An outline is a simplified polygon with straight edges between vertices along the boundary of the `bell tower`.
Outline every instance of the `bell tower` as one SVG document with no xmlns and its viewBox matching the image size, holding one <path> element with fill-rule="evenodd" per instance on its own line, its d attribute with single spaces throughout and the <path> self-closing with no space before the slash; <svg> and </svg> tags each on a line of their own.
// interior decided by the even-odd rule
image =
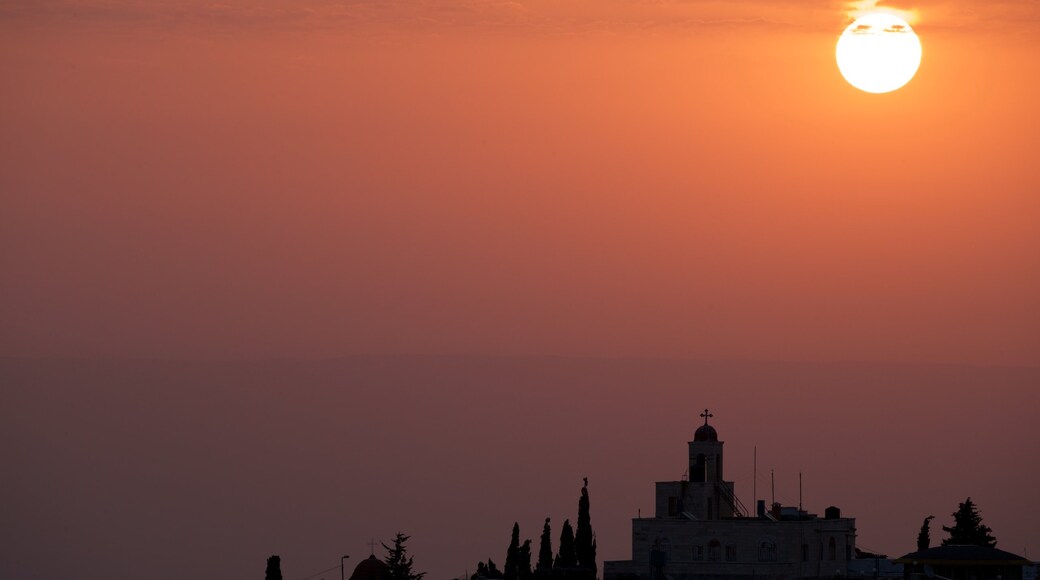
<svg viewBox="0 0 1040 580">
<path fill-rule="evenodd" d="M 704 418 L 704 424 L 696 430 L 693 441 L 689 442 L 689 482 L 694 483 L 704 483 L 713 484 L 723 482 L 723 443 L 719 441 L 717 431 L 708 423 L 708 419 L 714 416 L 706 408 L 700 416 Z"/>
<path fill-rule="evenodd" d="M 700 415 L 705 423 L 696 429 L 693 440 L 689 442 L 689 477 L 684 486 L 683 501 L 684 508 L 692 515 L 699 519 L 713 520 L 735 517 L 736 500 L 733 494 L 733 483 L 724 480 L 723 463 L 723 442 L 719 440 L 717 431 L 708 421 L 714 415 L 706 408 Z"/>
</svg>

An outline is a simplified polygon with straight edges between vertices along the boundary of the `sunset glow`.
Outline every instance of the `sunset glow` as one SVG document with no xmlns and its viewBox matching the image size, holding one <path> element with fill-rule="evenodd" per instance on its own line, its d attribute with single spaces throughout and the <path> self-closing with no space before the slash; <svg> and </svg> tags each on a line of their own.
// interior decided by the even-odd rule
<svg viewBox="0 0 1040 580">
<path fill-rule="evenodd" d="M 406 533 L 418 580 L 507 580 L 474 574 L 491 559 L 515 580 L 605 580 L 606 562 L 628 562 L 638 580 L 801 580 L 874 578 L 875 568 L 831 567 L 850 554 L 910 554 L 927 515 L 938 547 L 959 503 L 971 496 L 1006 551 L 1040 556 L 1040 174 L 1040 1 L 954 0 L 0 0 L 0 414 L 1 580 L 187 578 L 194 580 L 389 580 L 350 574 Z M 739 499 L 756 531 L 720 532 L 721 553 L 684 534 L 656 561 L 691 567 L 647 575 L 658 536 L 634 532 L 675 498 L 675 526 L 710 524 Z M 587 476 L 600 577 L 575 576 L 556 561 Z M 708 485 L 687 444 L 708 421 L 725 447 L 725 474 L 697 497 L 682 491 Z M 829 506 L 854 519 L 832 559 L 800 512 L 826 519 Z M 538 547 L 548 517 L 553 544 L 541 573 L 519 574 L 525 540 Z M 801 530 L 771 547 L 773 522 Z M 904 571 L 879 567 L 881 580 L 902 580 Z M 280 556 L 280 575 L 264 573 L 273 555 Z M 657 481 L 680 491 L 659 497 Z"/>
</svg>

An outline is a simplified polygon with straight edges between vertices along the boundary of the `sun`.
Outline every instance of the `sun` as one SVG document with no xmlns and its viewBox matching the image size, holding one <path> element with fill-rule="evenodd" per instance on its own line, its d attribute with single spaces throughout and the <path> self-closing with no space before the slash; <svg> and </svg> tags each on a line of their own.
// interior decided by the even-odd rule
<svg viewBox="0 0 1040 580">
<path fill-rule="evenodd" d="M 922 52 L 920 41 L 908 23 L 895 15 L 884 13 L 871 13 L 859 18 L 847 27 L 838 40 L 836 51 L 837 65 L 844 78 L 854 87 L 870 93 L 886 93 L 899 89 L 912 79 L 919 68 Z"/>
</svg>

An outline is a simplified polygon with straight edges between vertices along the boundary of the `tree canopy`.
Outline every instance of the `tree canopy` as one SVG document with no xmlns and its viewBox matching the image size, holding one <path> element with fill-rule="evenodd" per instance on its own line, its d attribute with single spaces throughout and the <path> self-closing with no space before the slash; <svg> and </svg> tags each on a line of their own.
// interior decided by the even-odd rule
<svg viewBox="0 0 1040 580">
<path fill-rule="evenodd" d="M 922 551 L 928 549 L 930 546 L 930 523 L 934 516 L 930 515 L 925 518 L 921 527 L 917 540 L 917 550 Z"/>
<path fill-rule="evenodd" d="M 531 564 L 531 539 L 526 539 L 519 549 L 517 560 L 517 576 L 518 580 L 532 580 L 533 574 Z"/>
<path fill-rule="evenodd" d="M 515 521 L 512 530 L 511 539 L 508 548 L 504 568 L 504 580 L 517 580 L 518 575 L 519 553 L 520 549 L 519 534 L 519 526 Z"/>
<path fill-rule="evenodd" d="M 553 567 L 553 555 L 551 543 L 551 537 L 550 518 L 546 517 L 544 524 L 542 534 L 540 538 L 540 543 L 538 559 L 536 569 L 549 570 Z"/>
<path fill-rule="evenodd" d="M 489 558 L 486 564 L 483 562 L 478 562 L 476 573 L 471 576 L 471 580 L 478 580 L 479 578 L 490 579 L 502 579 L 503 575 L 494 562 Z"/>
<path fill-rule="evenodd" d="M 394 538 L 392 547 L 382 544 L 387 551 L 387 555 L 384 561 L 388 567 L 391 580 L 420 580 L 425 576 L 426 572 L 415 572 L 413 568 L 413 558 L 407 555 L 407 550 L 405 543 L 411 537 L 398 532 Z"/>
<path fill-rule="evenodd" d="M 554 562 L 554 568 L 558 568 L 562 569 L 573 568 L 577 565 L 577 559 L 575 547 L 574 533 L 569 520 L 565 520 L 562 528 L 558 553 Z"/>
<path fill-rule="evenodd" d="M 587 485 L 589 480 L 585 477 L 579 500 L 576 535 L 574 539 L 576 560 L 578 566 L 592 571 L 595 578 L 596 564 L 596 549 L 594 536 L 591 525 L 590 510 L 590 503 Z"/>
<path fill-rule="evenodd" d="M 997 541 L 991 534 L 992 529 L 982 523 L 982 519 L 977 508 L 969 496 L 965 501 L 959 504 L 958 510 L 953 513 L 954 523 L 952 527 L 943 526 L 943 530 L 951 535 L 942 541 L 942 545 L 974 545 L 992 548 L 996 546 Z"/>
<path fill-rule="evenodd" d="M 267 559 L 267 563 L 265 576 L 265 580 L 282 580 L 282 576 L 280 568 L 280 557 L 277 555 L 273 555 Z"/>
</svg>

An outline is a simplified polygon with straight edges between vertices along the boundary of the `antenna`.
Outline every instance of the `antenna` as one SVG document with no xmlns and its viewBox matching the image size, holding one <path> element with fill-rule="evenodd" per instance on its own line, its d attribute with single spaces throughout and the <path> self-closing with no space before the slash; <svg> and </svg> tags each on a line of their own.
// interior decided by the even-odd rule
<svg viewBox="0 0 1040 580">
<path fill-rule="evenodd" d="M 758 511 L 757 502 L 757 446 L 754 446 L 753 473 L 753 488 L 754 504 L 757 517 L 757 509 Z"/>
<path fill-rule="evenodd" d="M 771 505 L 775 505 L 775 471 L 771 468 Z"/>
<path fill-rule="evenodd" d="M 800 470 L 799 475 L 799 516 L 801 515 L 802 507 L 802 473 Z"/>
</svg>

